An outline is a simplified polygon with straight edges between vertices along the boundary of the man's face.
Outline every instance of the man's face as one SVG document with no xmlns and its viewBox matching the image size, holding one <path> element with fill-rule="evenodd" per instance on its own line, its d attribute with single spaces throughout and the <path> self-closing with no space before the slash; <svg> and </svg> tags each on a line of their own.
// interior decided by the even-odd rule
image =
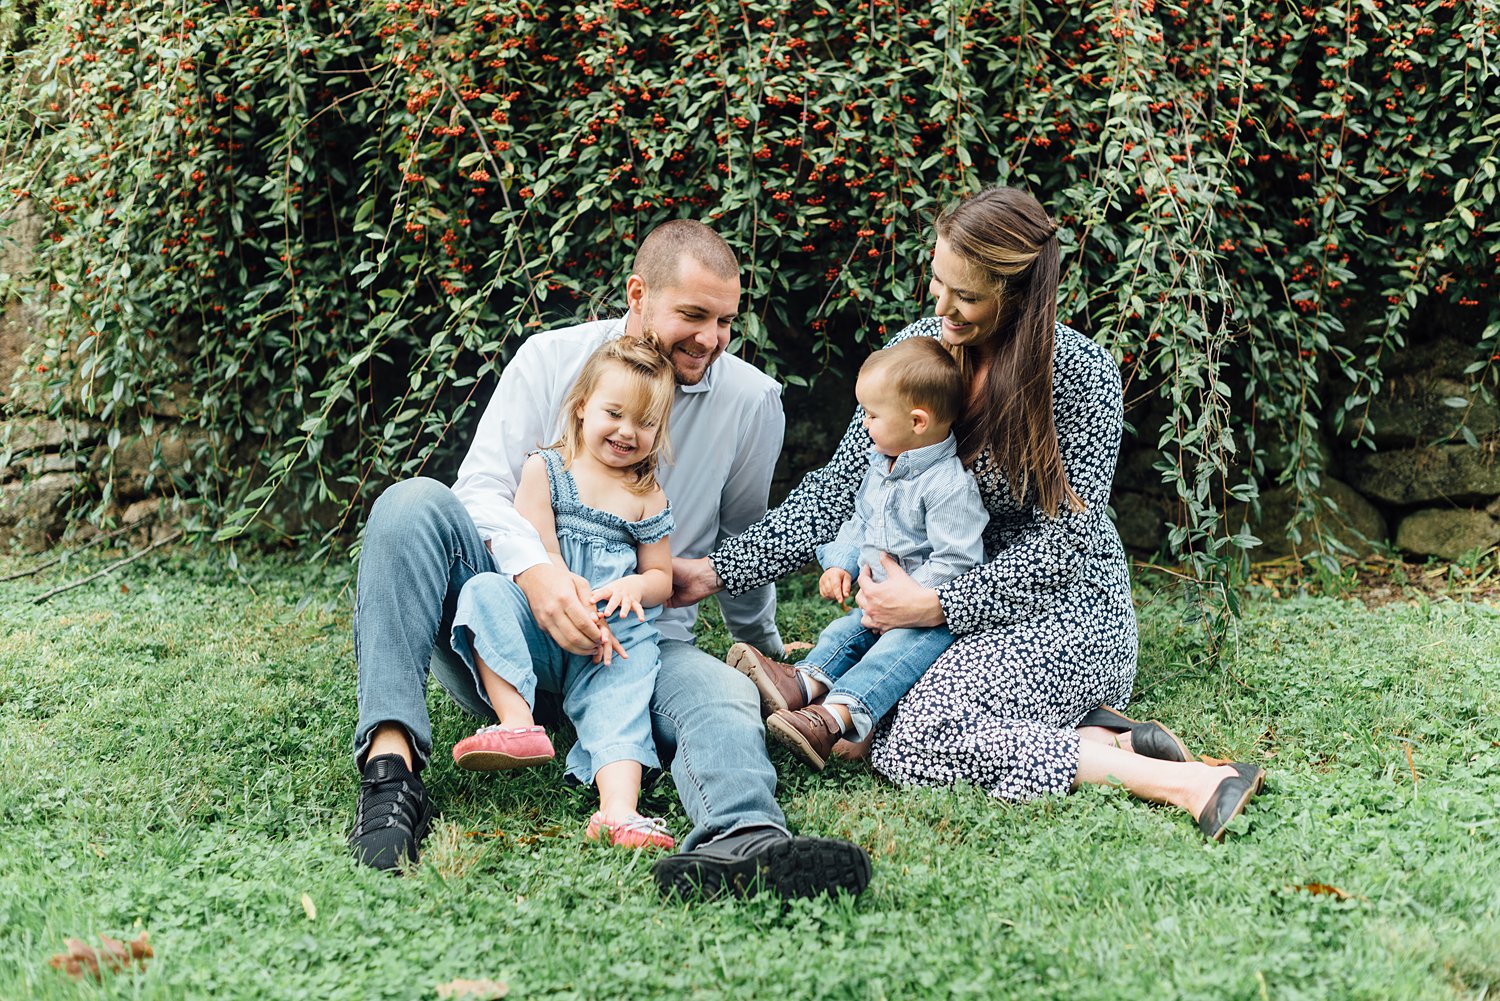
<svg viewBox="0 0 1500 1001">
<path fill-rule="evenodd" d="M 654 333 L 668 355 L 679 385 L 696 385 L 704 378 L 709 366 L 723 353 L 729 341 L 731 324 L 737 314 L 741 287 L 737 276 L 729 279 L 720 278 L 693 259 L 680 261 L 676 284 L 662 288 L 647 288 L 639 277 L 632 275 L 627 284 L 627 302 L 634 320 L 637 316 L 641 331 Z"/>
</svg>

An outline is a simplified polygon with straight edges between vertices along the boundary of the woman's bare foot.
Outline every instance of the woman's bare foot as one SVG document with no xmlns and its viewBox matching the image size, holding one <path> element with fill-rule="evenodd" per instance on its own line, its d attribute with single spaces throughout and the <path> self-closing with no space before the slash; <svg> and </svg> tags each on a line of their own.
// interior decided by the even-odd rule
<svg viewBox="0 0 1500 1001">
<path fill-rule="evenodd" d="M 1077 727 L 1078 736 L 1082 739 L 1105 744 L 1133 753 L 1131 734 L 1129 731 L 1117 731 L 1102 727 Z"/>
</svg>

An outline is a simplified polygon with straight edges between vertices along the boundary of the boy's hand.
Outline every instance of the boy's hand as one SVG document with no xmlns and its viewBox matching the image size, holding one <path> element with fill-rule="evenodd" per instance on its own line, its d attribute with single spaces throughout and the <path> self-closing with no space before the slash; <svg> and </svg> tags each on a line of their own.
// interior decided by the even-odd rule
<svg viewBox="0 0 1500 1001">
<path fill-rule="evenodd" d="M 832 568 L 822 574 L 819 581 L 820 593 L 824 599 L 838 602 L 843 605 L 848 600 L 852 587 L 852 577 L 847 571 L 841 568 Z"/>
<path fill-rule="evenodd" d="M 623 577 L 594 590 L 591 599 L 596 603 L 604 600 L 606 604 L 600 615 L 605 621 L 618 610 L 618 617 L 623 619 L 633 612 L 642 623 L 646 620 L 642 603 L 644 592 L 644 581 L 639 574 Z"/>
</svg>

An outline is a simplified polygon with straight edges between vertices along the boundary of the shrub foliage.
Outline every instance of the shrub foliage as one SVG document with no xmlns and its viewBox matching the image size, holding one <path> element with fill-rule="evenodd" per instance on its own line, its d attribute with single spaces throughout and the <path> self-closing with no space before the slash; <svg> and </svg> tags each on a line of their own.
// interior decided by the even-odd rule
<svg viewBox="0 0 1500 1001">
<path fill-rule="evenodd" d="M 1217 506 L 1276 477 L 1316 502 L 1321 434 L 1370 432 L 1358 419 L 1420 311 L 1446 318 L 1473 346 L 1472 380 L 1494 387 L 1500 352 L 1497 42 L 1500 16 L 1493 4 L 1172 2 L 708 2 L 441 0 L 144 3 L 133 0 L 34 0 L 0 21 L 5 96 L 4 191 L 40 215 L 44 233 L 28 288 L 43 312 L 47 340 L 24 374 L 58 412 L 104 422 L 113 445 L 155 429 L 159 413 L 177 414 L 202 429 L 195 452 L 156 469 L 215 526 L 299 513 L 303 530 L 336 527 L 377 488 L 459 448 L 490 377 L 529 327 L 612 306 L 637 238 L 664 218 L 709 218 L 743 254 L 748 293 L 739 350 L 793 384 L 921 314 L 931 216 L 957 194 L 996 181 L 1030 187 L 1059 218 L 1067 267 L 1061 315 L 1112 348 L 1133 394 L 1161 398 L 1150 425 L 1184 504 L 1171 544 L 1211 574 L 1251 538 L 1225 539 Z M 1272 478 L 1263 462 L 1269 443 L 1290 457 Z M 114 501 L 106 485 L 85 513 L 105 515 Z"/>
</svg>

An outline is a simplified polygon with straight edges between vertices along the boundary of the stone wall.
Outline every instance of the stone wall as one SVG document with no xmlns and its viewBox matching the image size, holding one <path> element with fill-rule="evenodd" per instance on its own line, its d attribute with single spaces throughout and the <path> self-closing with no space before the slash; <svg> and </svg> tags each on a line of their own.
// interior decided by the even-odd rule
<svg viewBox="0 0 1500 1001">
<path fill-rule="evenodd" d="M 1388 540 L 1410 557 L 1452 560 L 1500 543 L 1500 408 L 1467 391 L 1463 369 L 1473 356 L 1472 346 L 1452 338 L 1436 337 L 1406 351 L 1393 361 L 1381 392 L 1341 440 L 1323 440 L 1325 510 L 1318 511 L 1319 529 L 1361 554 Z M 1126 444 L 1117 473 L 1114 503 L 1122 539 L 1138 553 L 1158 552 L 1167 534 L 1163 522 L 1174 520 L 1176 503 L 1154 466 L 1162 456 L 1139 441 Z M 1309 550 L 1306 526 L 1301 544 L 1292 542 L 1285 529 L 1296 508 L 1290 488 L 1261 488 L 1262 517 L 1249 528 L 1262 542 L 1255 558 L 1271 558 Z M 1147 406 L 1131 417 L 1144 438 L 1153 437 L 1161 415 Z M 1353 438 L 1368 426 L 1375 448 L 1355 447 Z M 1230 511 L 1235 525 L 1248 519 L 1248 510 Z M 1278 472 L 1272 460 L 1270 474 Z"/>
<path fill-rule="evenodd" d="M 21 297 L 9 296 L 0 312 L 0 414 L 0 454 L 6 457 L 0 468 L 0 546 L 36 552 L 55 544 L 65 531 L 69 512 L 75 504 L 91 504 L 100 496 L 106 448 L 104 427 L 90 422 L 59 420 L 49 416 L 54 401 L 38 395 L 17 395 L 16 377 L 41 335 L 37 311 Z M 150 475 L 156 458 L 158 471 L 185 455 L 197 437 L 174 421 L 174 411 L 154 416 L 153 436 L 127 439 L 115 453 L 113 467 L 113 500 L 108 515 L 119 524 L 141 526 L 136 536 L 143 540 L 169 531 L 160 518 L 160 489 Z M 0 274 L 22 280 L 32 271 L 29 249 L 38 237 L 40 226 L 29 205 L 25 203 L 0 218 Z"/>
</svg>

